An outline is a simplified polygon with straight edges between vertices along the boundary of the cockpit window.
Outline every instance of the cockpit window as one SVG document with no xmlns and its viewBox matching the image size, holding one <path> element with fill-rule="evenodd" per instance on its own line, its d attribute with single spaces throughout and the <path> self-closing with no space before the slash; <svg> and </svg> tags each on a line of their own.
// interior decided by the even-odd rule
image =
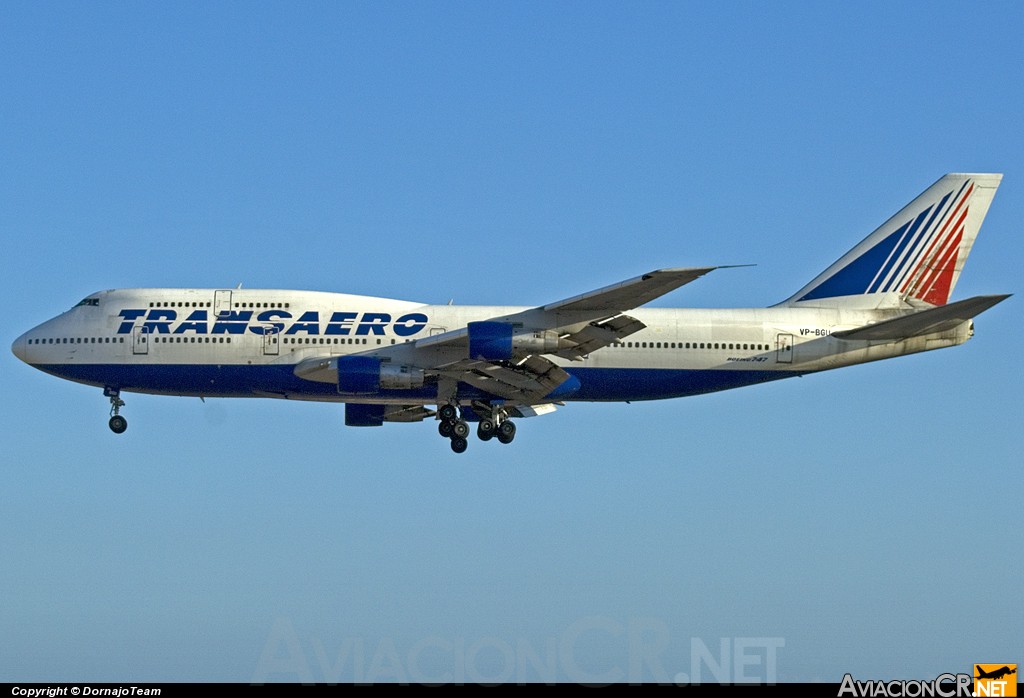
<svg viewBox="0 0 1024 698">
<path fill-rule="evenodd" d="M 85 298 L 76 305 L 76 307 L 85 306 L 99 306 L 99 298 Z"/>
</svg>

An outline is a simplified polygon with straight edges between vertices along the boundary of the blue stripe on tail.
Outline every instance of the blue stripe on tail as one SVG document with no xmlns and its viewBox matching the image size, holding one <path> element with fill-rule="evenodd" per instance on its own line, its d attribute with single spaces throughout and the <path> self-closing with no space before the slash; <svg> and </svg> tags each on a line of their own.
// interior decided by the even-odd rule
<svg viewBox="0 0 1024 698">
<path fill-rule="evenodd" d="M 931 239 L 937 225 L 937 219 L 941 222 L 946 202 L 950 199 L 952 192 L 946 194 L 935 208 L 931 217 L 925 225 L 922 233 L 914 243 L 911 249 L 900 263 L 896 273 L 892 275 L 888 283 L 880 290 L 887 292 L 898 288 L 902 280 L 903 275 L 907 272 L 911 263 L 924 248 L 925 244 Z"/>
<path fill-rule="evenodd" d="M 910 225 L 908 222 L 835 274 L 797 300 L 803 301 L 843 296 L 864 294 L 879 269 L 889 258 L 895 247 Z"/>
</svg>

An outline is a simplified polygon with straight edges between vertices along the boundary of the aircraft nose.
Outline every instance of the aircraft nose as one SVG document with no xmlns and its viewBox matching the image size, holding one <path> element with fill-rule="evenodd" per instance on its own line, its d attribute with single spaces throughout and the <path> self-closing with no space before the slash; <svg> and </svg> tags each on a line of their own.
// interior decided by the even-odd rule
<svg viewBox="0 0 1024 698">
<path fill-rule="evenodd" d="M 12 345 L 12 351 L 16 357 L 23 361 L 27 362 L 26 353 L 27 355 L 27 341 L 24 334 L 15 340 Z"/>
</svg>

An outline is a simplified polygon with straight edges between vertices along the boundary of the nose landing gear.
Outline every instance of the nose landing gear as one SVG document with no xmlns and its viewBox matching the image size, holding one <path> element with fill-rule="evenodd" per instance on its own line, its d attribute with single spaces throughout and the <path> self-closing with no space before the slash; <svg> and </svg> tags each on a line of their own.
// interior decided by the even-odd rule
<svg viewBox="0 0 1024 698">
<path fill-rule="evenodd" d="M 109 398 L 111 405 L 110 417 L 108 425 L 112 432 L 116 434 L 120 434 L 126 431 L 128 424 L 127 419 L 119 414 L 120 408 L 125 406 L 125 402 L 120 399 L 120 390 L 108 387 L 104 389 L 104 395 Z"/>
</svg>

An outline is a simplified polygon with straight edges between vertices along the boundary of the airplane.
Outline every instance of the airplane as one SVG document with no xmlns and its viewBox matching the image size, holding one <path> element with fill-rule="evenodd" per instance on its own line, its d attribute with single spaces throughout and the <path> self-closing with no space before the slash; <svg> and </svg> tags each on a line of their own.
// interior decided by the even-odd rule
<svg viewBox="0 0 1024 698">
<path fill-rule="evenodd" d="M 1012 668 L 1005 664 L 1003 667 L 990 672 L 986 672 L 979 668 L 977 669 L 978 673 L 974 678 L 981 679 L 988 679 L 997 680 L 1009 675 L 1016 673 L 1016 667 Z"/>
<path fill-rule="evenodd" d="M 109 428 L 118 435 L 127 429 L 122 392 L 198 397 L 260 397 L 345 403 L 345 425 L 368 426 L 433 419 L 455 453 L 466 451 L 472 421 L 480 440 L 511 443 L 517 431 L 514 419 L 537 416 L 574 401 L 640 401 L 703 394 L 962 344 L 974 335 L 973 318 L 1010 295 L 986 295 L 948 302 L 1003 175 L 948 173 L 788 299 L 766 308 L 728 309 L 642 308 L 647 303 L 722 267 L 664 268 L 569 298 L 534 307 L 436 305 L 348 294 L 287 290 L 137 288 L 97 292 L 17 338 L 11 349 L 19 359 L 46 373 L 102 389 L 111 404 Z"/>
<path fill-rule="evenodd" d="M 998 680 L 1008 676 L 1012 673 L 1017 673 L 1017 668 L 1015 664 L 1014 668 L 1010 668 L 1010 666 L 1003 666 L 992 671 L 986 671 L 978 667 L 978 675 L 974 679 L 989 679 Z"/>
</svg>

